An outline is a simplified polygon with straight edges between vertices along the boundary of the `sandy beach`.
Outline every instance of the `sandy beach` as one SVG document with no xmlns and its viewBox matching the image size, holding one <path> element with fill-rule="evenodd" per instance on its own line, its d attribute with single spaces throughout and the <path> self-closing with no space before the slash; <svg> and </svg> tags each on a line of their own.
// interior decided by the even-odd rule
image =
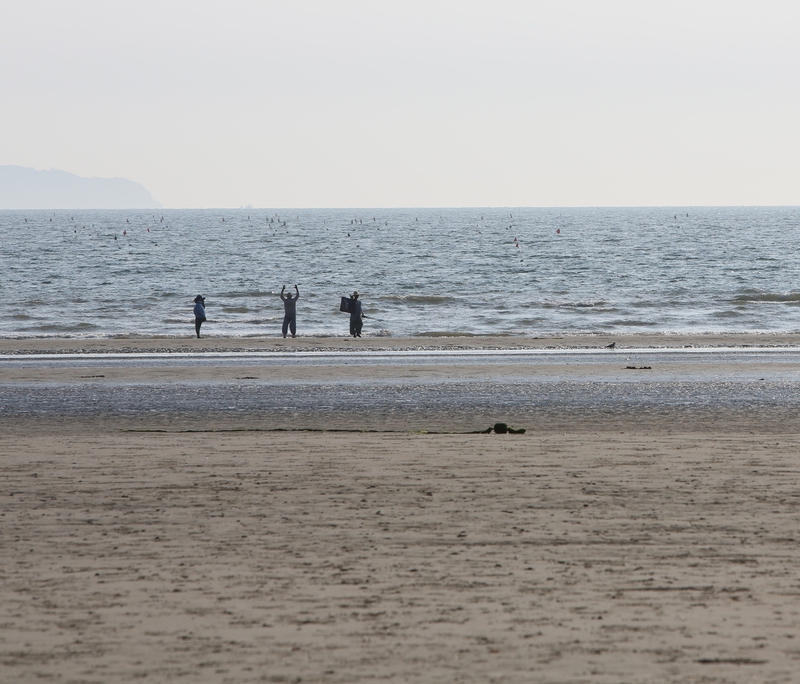
<svg viewBox="0 0 800 684">
<path fill-rule="evenodd" d="M 799 369 L 794 356 L 782 362 L 755 357 L 732 366 L 713 360 L 671 359 L 644 371 L 624 350 L 650 347 L 798 347 L 798 335 L 579 336 L 567 338 L 0 340 L 0 355 L 244 350 L 604 348 L 613 341 L 623 352 L 591 363 L 0 365 L 0 663 L 4 682 L 791 682 L 800 659 L 800 606 L 797 606 L 800 420 L 793 404 L 777 400 L 792 393 Z M 333 396 L 339 407 L 359 400 L 359 383 L 376 382 L 388 394 L 401 383 L 460 388 L 621 386 L 626 393 L 655 376 L 658 386 L 754 388 L 762 377 L 785 394 L 746 395 L 737 403 L 613 403 L 586 406 L 559 402 L 556 390 L 534 406 L 477 406 L 445 392 L 427 403 L 424 416 L 399 404 L 359 404 L 355 425 L 343 425 L 341 410 L 314 411 L 314 400 L 286 414 L 258 411 L 84 410 L 36 403 L 29 413 L 14 412 L 20 397 L 58 386 L 66 398 L 118 387 L 133 397 L 165 382 L 178 393 L 187 387 L 234 388 L 251 383 L 266 397 L 295 382 L 307 387 L 346 387 L 353 397 Z M 527 429 L 524 435 L 467 434 L 501 419 Z"/>
</svg>

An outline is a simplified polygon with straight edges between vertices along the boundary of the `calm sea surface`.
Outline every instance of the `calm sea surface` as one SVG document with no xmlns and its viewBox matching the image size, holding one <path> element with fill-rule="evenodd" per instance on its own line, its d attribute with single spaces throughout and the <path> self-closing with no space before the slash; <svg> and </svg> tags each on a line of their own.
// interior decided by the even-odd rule
<svg viewBox="0 0 800 684">
<path fill-rule="evenodd" d="M 0 212 L 0 293 L 3 298 L 0 328 L 1 337 L 192 336 L 194 295 L 205 295 L 208 320 L 203 329 L 208 335 L 279 335 L 284 308 L 277 296 L 282 285 L 299 285 L 298 334 L 339 335 L 348 333 L 348 316 L 338 311 L 340 297 L 358 289 L 364 303 L 366 334 L 392 335 L 581 332 L 800 331 L 800 208 L 606 208 L 602 209 L 219 210 Z"/>
</svg>

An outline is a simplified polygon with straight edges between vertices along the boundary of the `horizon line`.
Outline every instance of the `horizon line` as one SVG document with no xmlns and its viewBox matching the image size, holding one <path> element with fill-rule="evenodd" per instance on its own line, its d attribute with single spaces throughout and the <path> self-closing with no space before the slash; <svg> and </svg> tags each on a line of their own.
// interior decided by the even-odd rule
<svg viewBox="0 0 800 684">
<path fill-rule="evenodd" d="M 800 208 L 799 204 L 740 204 L 638 204 L 624 205 L 620 204 L 552 205 L 411 205 L 379 206 L 286 206 L 231 206 L 201 207 L 197 206 L 167 207 L 90 207 L 0 208 L 1 212 L 44 211 L 137 211 L 141 212 L 164 211 L 314 211 L 332 210 L 375 211 L 400 210 L 444 210 L 463 209 L 490 210 L 509 209 L 513 210 L 536 209 L 701 209 L 718 208 L 722 209 L 741 208 Z"/>
</svg>

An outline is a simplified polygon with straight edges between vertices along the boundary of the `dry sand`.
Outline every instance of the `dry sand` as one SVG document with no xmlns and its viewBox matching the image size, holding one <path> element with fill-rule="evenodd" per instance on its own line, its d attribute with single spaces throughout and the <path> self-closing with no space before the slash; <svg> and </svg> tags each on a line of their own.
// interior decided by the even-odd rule
<svg viewBox="0 0 800 684">
<path fill-rule="evenodd" d="M 0 682 L 355 682 L 794 682 L 800 669 L 800 417 L 751 414 L 693 416 L 651 410 L 646 417 L 634 413 L 543 416 L 525 435 L 493 435 L 263 431 L 255 417 L 218 417 L 198 433 L 196 424 L 159 418 L 7 418 L 0 422 Z M 769 337 L 769 344 L 796 344 Z"/>
</svg>

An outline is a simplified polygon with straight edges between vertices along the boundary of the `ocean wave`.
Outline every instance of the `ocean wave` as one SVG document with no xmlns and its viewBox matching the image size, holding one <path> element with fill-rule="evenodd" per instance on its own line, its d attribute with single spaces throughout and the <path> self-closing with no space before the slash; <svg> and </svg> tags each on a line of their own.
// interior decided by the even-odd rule
<svg viewBox="0 0 800 684">
<path fill-rule="evenodd" d="M 379 298 L 380 301 L 397 302 L 407 304 L 439 304 L 454 303 L 459 301 L 456 297 L 443 295 L 387 295 Z"/>
<path fill-rule="evenodd" d="M 44 333 L 48 332 L 68 334 L 101 330 L 101 327 L 91 323 L 81 322 L 79 323 L 44 323 L 35 325 L 22 329 L 26 331 Z"/>
<path fill-rule="evenodd" d="M 627 328 L 643 328 L 652 329 L 658 324 L 654 321 L 651 321 L 639 319 L 618 319 L 609 321 L 608 325 L 612 329 L 616 327 Z"/>
<path fill-rule="evenodd" d="M 270 290 L 264 290 L 257 289 L 253 290 L 243 290 L 225 291 L 214 294 L 214 298 L 219 301 L 223 298 L 233 298 L 231 299 L 254 297 L 266 297 L 277 296 L 279 292 L 274 292 Z"/>
<path fill-rule="evenodd" d="M 602 300 L 586 300 L 582 301 L 573 301 L 551 302 L 544 302 L 541 306 L 545 308 L 591 308 L 608 306 L 609 302 Z"/>
<path fill-rule="evenodd" d="M 733 297 L 733 302 L 740 304 L 747 303 L 782 303 L 795 304 L 800 303 L 800 293 L 777 293 L 749 291 Z"/>
</svg>

